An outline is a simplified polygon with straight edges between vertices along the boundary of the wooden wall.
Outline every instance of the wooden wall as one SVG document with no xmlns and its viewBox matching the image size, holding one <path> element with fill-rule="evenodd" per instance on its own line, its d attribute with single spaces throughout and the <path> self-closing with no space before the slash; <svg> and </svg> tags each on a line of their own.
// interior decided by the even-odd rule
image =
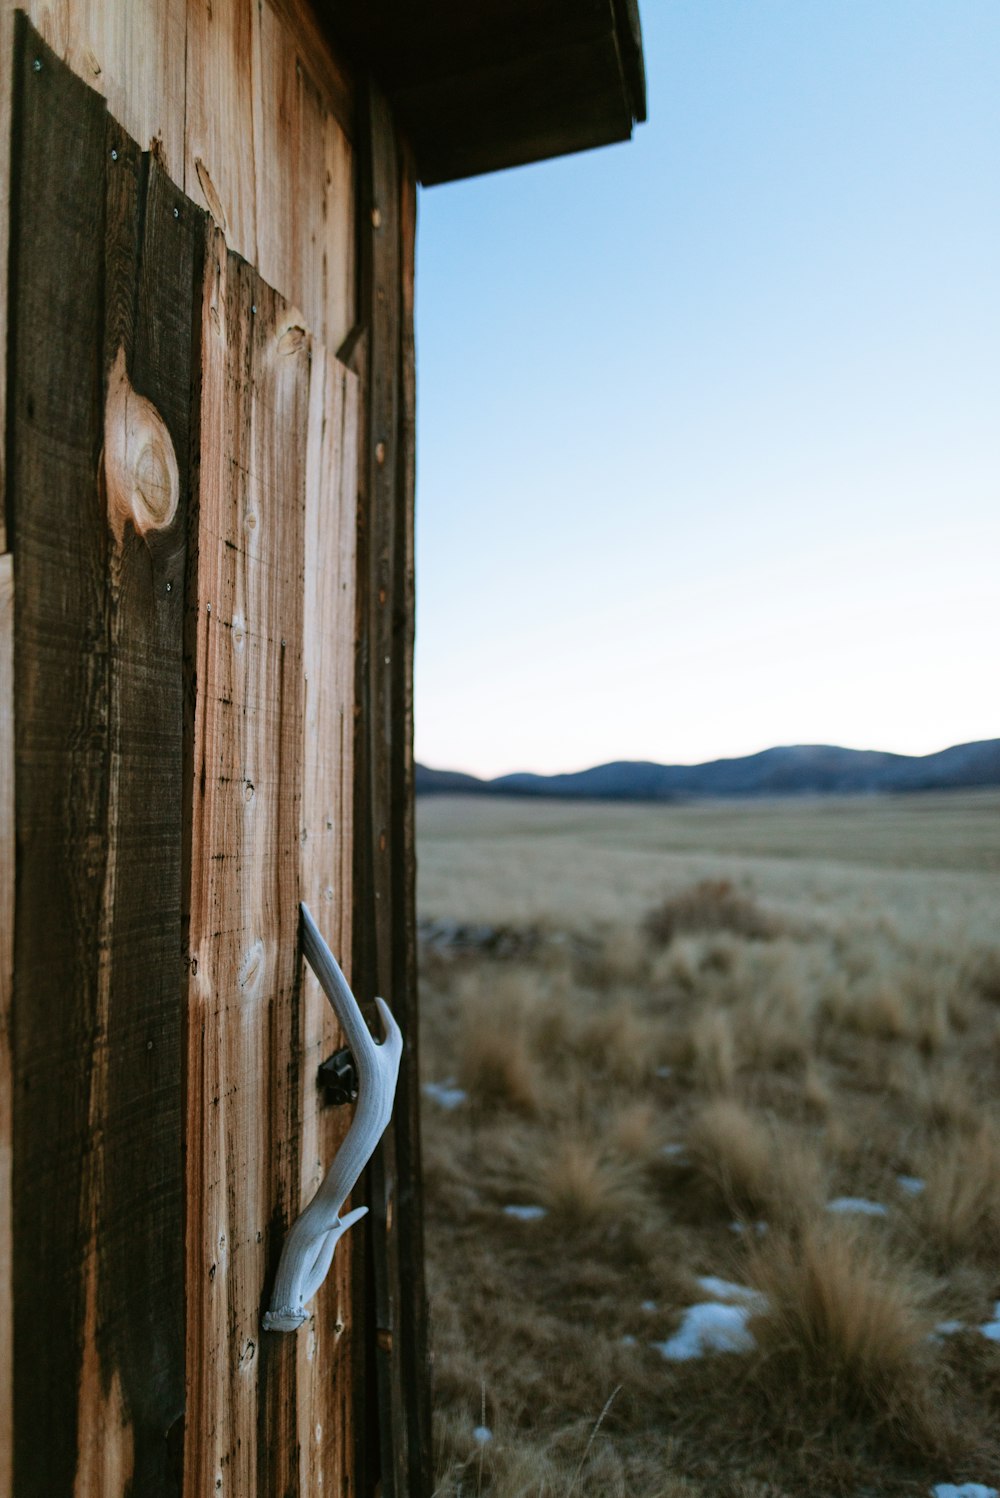
<svg viewBox="0 0 1000 1498">
<path fill-rule="evenodd" d="M 0 77 L 0 238 L 11 232 L 11 281 L 0 280 L 0 335 L 10 317 L 9 479 L 0 546 L 0 1085 L 0 1140 L 0 1490 L 26 1495 L 297 1494 L 425 1491 L 430 1456 L 419 1210 L 412 834 L 413 165 L 374 89 L 355 85 L 292 1 L 82 5 L 29 5 L 47 42 L 24 26 L 14 79 Z M 308 1325 L 294 1337 L 259 1336 L 259 1320 L 286 1227 L 312 1194 L 350 1118 L 320 1105 L 314 1070 L 339 1042 L 327 1004 L 298 959 L 298 899 L 305 898 L 350 974 L 352 941 L 362 933 L 354 986 L 389 997 L 407 1034 L 399 1115 L 369 1189 L 371 1235 L 347 1235 Z M 151 435 L 136 472 L 125 432 L 139 422 Z M 5 149 L 15 92 L 19 125 L 11 181 Z"/>
</svg>

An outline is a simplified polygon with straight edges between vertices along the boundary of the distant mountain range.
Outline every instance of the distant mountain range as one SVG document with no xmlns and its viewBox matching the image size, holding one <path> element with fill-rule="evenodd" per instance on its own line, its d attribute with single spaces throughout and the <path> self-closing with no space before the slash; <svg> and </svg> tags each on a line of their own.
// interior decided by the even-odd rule
<svg viewBox="0 0 1000 1498">
<path fill-rule="evenodd" d="M 959 745 L 920 757 L 819 745 L 777 747 L 741 758 L 718 760 L 694 766 L 672 766 L 640 761 L 618 761 L 574 773 L 553 775 L 516 773 L 485 781 L 469 774 L 416 766 L 417 794 L 458 793 L 642 801 L 675 801 L 702 798 L 890 793 L 1000 786 L 1000 738 Z"/>
</svg>

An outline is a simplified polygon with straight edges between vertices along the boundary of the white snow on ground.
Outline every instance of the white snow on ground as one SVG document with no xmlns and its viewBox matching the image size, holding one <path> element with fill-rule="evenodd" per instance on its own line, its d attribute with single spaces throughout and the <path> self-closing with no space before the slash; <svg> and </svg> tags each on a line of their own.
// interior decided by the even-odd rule
<svg viewBox="0 0 1000 1498">
<path fill-rule="evenodd" d="M 981 1325 L 979 1329 L 984 1336 L 991 1340 L 1000 1342 L 1000 1300 L 994 1305 L 994 1319 Z"/>
<path fill-rule="evenodd" d="M 965 1329 L 965 1324 L 959 1320 L 952 1319 L 939 1322 L 928 1336 L 928 1341 L 939 1342 L 945 1337 L 953 1335 Z"/>
<path fill-rule="evenodd" d="M 845 1196 L 836 1198 L 827 1203 L 826 1210 L 830 1212 L 846 1214 L 856 1214 L 883 1217 L 888 1215 L 888 1210 L 883 1204 L 862 1198 Z"/>
<path fill-rule="evenodd" d="M 766 1301 L 761 1293 L 751 1288 L 713 1276 L 701 1276 L 696 1279 L 699 1287 L 720 1300 L 741 1302 L 762 1310 Z"/>
<path fill-rule="evenodd" d="M 529 1222 L 541 1220 L 547 1215 L 547 1209 L 537 1205 L 522 1205 L 510 1204 L 503 1207 L 504 1214 L 523 1222 Z"/>
<path fill-rule="evenodd" d="M 463 1090 L 454 1085 L 454 1078 L 448 1078 L 440 1083 L 426 1082 L 422 1089 L 425 1095 L 447 1110 L 455 1109 L 467 1100 L 467 1093 Z"/>
<path fill-rule="evenodd" d="M 472 1435 L 477 1444 L 484 1445 L 492 1441 L 493 1437 L 492 1431 L 487 1426 L 478 1426 L 473 1429 Z"/>
<path fill-rule="evenodd" d="M 926 1187 L 926 1182 L 921 1178 L 905 1174 L 897 1175 L 897 1183 L 902 1191 L 909 1195 L 914 1196 L 922 1194 Z"/>
<path fill-rule="evenodd" d="M 935 1485 L 930 1491 L 932 1498 L 1000 1498 L 996 1489 L 976 1482 L 969 1482 L 959 1485 L 944 1483 Z"/>
<path fill-rule="evenodd" d="M 711 1302 L 692 1306 L 684 1312 L 679 1329 L 673 1336 L 664 1342 L 651 1344 L 666 1361 L 685 1361 L 700 1357 L 711 1352 L 743 1352 L 752 1350 L 757 1346 L 755 1340 L 748 1328 L 747 1323 L 754 1310 L 751 1306 L 736 1306 Z"/>
</svg>

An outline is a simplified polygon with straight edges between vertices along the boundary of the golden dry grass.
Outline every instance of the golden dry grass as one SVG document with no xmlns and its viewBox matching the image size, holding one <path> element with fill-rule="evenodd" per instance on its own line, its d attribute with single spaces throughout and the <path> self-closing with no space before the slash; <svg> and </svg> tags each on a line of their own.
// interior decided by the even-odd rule
<svg viewBox="0 0 1000 1498">
<path fill-rule="evenodd" d="M 1000 861 L 983 819 L 1000 798 L 931 798 L 851 806 L 653 809 L 433 802 L 420 807 L 421 907 L 426 917 L 502 922 L 511 937 L 504 950 L 428 950 L 421 980 L 424 1078 L 457 1080 L 468 1100 L 450 1111 L 428 1098 L 424 1118 L 427 1241 L 433 1324 L 439 1498 L 800 1498 L 925 1495 L 934 1482 L 997 1481 L 1000 1345 L 981 1334 L 1000 1292 L 1000 1127 L 991 1107 L 1000 1087 L 1000 950 L 993 943 Z M 751 1321 L 756 1350 L 672 1363 L 656 1352 L 705 1293 L 703 1275 L 739 1281 L 767 1296 Z M 881 1205 L 883 1216 L 837 1215 L 826 1204 L 838 1196 Z M 670 932 L 648 935 L 649 910 L 668 911 Z M 927 1339 L 937 1320 L 959 1319 L 959 1333 Z"/>
</svg>

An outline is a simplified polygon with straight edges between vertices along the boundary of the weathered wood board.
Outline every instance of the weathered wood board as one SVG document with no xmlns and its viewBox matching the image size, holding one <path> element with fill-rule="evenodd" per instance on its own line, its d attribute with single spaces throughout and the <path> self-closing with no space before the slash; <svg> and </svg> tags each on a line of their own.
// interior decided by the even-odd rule
<svg viewBox="0 0 1000 1498">
<path fill-rule="evenodd" d="M 0 1209 L 0 1310 L 14 1298 L 13 1345 L 0 1339 L 0 1463 L 1 1491 L 92 1498 L 218 1493 L 298 1495 L 354 1491 L 353 1238 L 347 1235 L 306 1327 L 290 1338 L 258 1331 L 286 1228 L 310 1198 L 349 1124 L 349 1111 L 325 1108 L 315 1082 L 318 1063 L 341 1043 L 327 1000 L 300 968 L 297 904 L 306 897 L 328 939 L 349 968 L 353 855 L 354 643 L 358 382 L 108 114 L 102 102 L 21 22 L 17 70 L 9 443 L 12 558 L 0 558 L 0 709 L 0 753 L 16 756 L 16 801 L 0 786 L 0 841 L 11 851 L 2 813 L 15 804 L 21 865 L 15 914 L 13 1024 L 0 1006 L 0 1077 L 13 1073 L 12 1118 L 0 1111 L 0 1170 L 12 1173 L 9 1221 Z M 8 965 L 7 879 L 0 880 L 0 981 Z M 4 630 L 14 570 L 19 580 L 12 629 Z M 14 691 L 3 673 L 13 643 Z"/>
<path fill-rule="evenodd" d="M 345 1491 L 353 1468 L 350 1387 L 350 1240 L 339 1248 L 336 1272 L 317 1297 L 310 1324 L 295 1337 L 260 1334 L 259 1323 L 286 1230 L 315 1190 L 348 1121 L 319 1114 L 315 1071 L 337 1034 L 318 985 L 300 982 L 298 900 L 306 896 L 331 942 L 344 952 L 350 907 L 352 679 L 354 494 L 346 487 L 355 457 L 356 381 L 310 339 L 295 313 L 214 233 L 206 261 L 201 408 L 201 456 L 195 626 L 197 691 L 193 741 L 188 1094 L 188 1438 L 185 1455 L 186 1491 L 223 1493 Z"/>
<path fill-rule="evenodd" d="M 353 349 L 366 392 L 359 462 L 356 837 L 354 954 L 358 993 L 381 993 L 391 1004 L 405 1039 L 393 1120 L 371 1170 L 373 1258 L 370 1297 L 376 1325 L 376 1382 L 379 1390 L 382 1488 L 385 1498 L 403 1498 L 431 1491 L 430 1390 L 420 1184 L 418 1025 L 415 961 L 415 852 L 412 807 L 415 396 L 413 342 L 413 287 L 416 198 L 414 161 L 399 141 L 387 102 L 372 82 L 359 117 L 358 150 L 361 161 L 360 318 L 364 333 Z"/>
<path fill-rule="evenodd" d="M 14 632 L 18 835 L 24 850 L 17 909 L 13 1022 L 8 1035 L 2 912 L 0 908 L 0 1069 L 13 1071 L 11 1116 L 0 1115 L 0 1169 L 11 1172 L 10 1221 L 0 1216 L 0 1302 L 17 1300 L 12 1339 L 0 1344 L 5 1383 L 0 1383 L 0 1442 L 20 1493 L 156 1493 L 349 1491 L 356 1478 L 355 1431 L 372 1430 L 368 1369 L 378 1374 L 383 1492 L 424 1492 L 430 1457 L 419 1203 L 412 832 L 413 168 L 376 93 L 367 117 L 366 282 L 361 379 L 347 372 L 291 309 L 168 181 L 160 154 L 144 154 L 89 91 L 22 22 L 14 149 L 9 510 L 19 586 Z M 359 1292 L 362 1231 L 345 1238 L 307 1329 L 294 1339 L 260 1338 L 257 1327 L 286 1227 L 313 1192 L 350 1119 L 319 1104 L 314 1069 L 340 1042 L 326 1002 L 298 958 L 298 898 L 305 897 L 347 970 L 359 932 L 358 994 L 389 996 L 407 1034 L 398 1119 L 371 1176 L 372 1299 Z M 318 127 L 298 136 L 303 182 L 323 156 L 327 189 L 351 175 L 340 127 L 297 69 L 295 88 L 275 98 Z M 326 237 L 296 240 L 323 278 L 333 252 L 345 297 L 353 281 L 352 217 L 333 212 Z M 357 792 L 362 796 L 361 899 L 352 919 Z M 357 483 L 366 549 L 355 558 Z M 39 1417 L 59 1436 L 37 1442 Z M 137 423 L 150 441 L 129 447 Z"/>
<path fill-rule="evenodd" d="M 15 575 L 16 822 L 19 853 L 13 998 L 14 1468 L 17 1494 L 173 1494 L 183 1418 L 183 1194 L 180 971 L 183 636 L 190 394 L 193 368 L 192 295 L 201 240 L 199 215 L 108 118 L 101 102 L 21 22 L 16 67 L 18 125 L 13 178 L 10 508 Z M 156 441 L 128 437 L 156 417 Z"/>
<path fill-rule="evenodd" d="M 73 0 L 0 0 L 0 265 L 7 262 L 9 188 L 10 68 L 15 11 L 22 9 L 57 56 L 107 101 L 110 113 L 139 145 L 154 154 L 168 177 L 225 228 L 228 245 L 258 267 L 265 279 L 300 309 L 312 334 L 334 351 L 355 322 L 353 146 L 354 82 L 322 33 L 308 0 Z M 7 329 L 7 285 L 0 276 L 0 346 Z M 0 359 L 0 414 L 5 408 L 6 364 Z M 0 555 L 5 551 L 3 509 L 0 505 Z"/>
</svg>

